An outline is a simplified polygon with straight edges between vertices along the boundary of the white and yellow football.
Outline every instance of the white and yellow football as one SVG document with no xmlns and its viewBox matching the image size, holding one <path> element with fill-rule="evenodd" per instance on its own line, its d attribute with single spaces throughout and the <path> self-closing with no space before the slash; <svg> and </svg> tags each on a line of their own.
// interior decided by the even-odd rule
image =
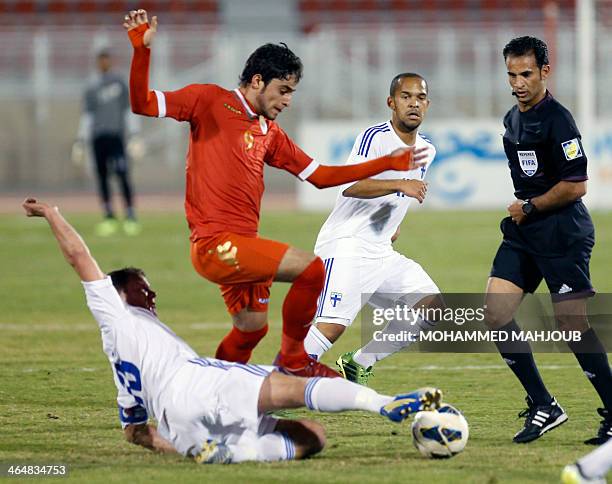
<svg viewBox="0 0 612 484">
<path fill-rule="evenodd" d="M 424 411 L 416 413 L 412 426 L 413 443 L 422 455 L 431 458 L 449 458 L 463 451 L 469 438 L 469 428 L 466 419 L 458 409 L 448 404 L 442 403 L 439 409 L 432 411 Z"/>
</svg>

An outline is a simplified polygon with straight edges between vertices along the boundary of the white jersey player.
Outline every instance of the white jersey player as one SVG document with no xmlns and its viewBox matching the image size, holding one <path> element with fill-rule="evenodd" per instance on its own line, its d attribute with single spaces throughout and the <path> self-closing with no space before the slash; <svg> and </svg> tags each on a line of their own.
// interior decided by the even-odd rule
<svg viewBox="0 0 612 484">
<path fill-rule="evenodd" d="M 63 218 L 57 209 L 28 198 L 23 205 L 27 215 L 43 217 L 47 220 L 65 257 L 82 280 L 88 305 L 100 328 L 104 351 L 110 361 L 118 394 L 119 417 L 128 441 L 161 452 L 177 452 L 200 463 L 225 463 L 252 460 L 271 461 L 302 458 L 320 451 L 325 443 L 324 428 L 312 420 L 280 420 L 265 414 L 272 411 L 305 406 L 311 410 L 334 412 L 349 410 L 372 411 L 399 423 L 414 412 L 439 406 L 442 392 L 432 387 L 392 397 L 379 394 L 372 390 L 339 378 L 303 378 L 282 374 L 273 367 L 228 362 L 211 358 L 202 358 L 170 329 L 157 318 L 154 292 L 141 269 L 127 268 L 105 275 L 74 228 Z M 157 427 L 148 423 L 150 419 L 157 421 Z"/>
<path fill-rule="evenodd" d="M 392 111 L 392 120 L 367 128 L 357 138 L 346 164 L 357 163 L 389 153 L 399 148 L 414 147 L 415 151 L 426 151 L 427 156 L 421 168 L 405 172 L 387 171 L 369 179 L 341 187 L 333 210 L 321 229 L 315 245 L 315 253 L 324 260 L 326 268 L 326 282 L 320 297 L 315 321 L 305 342 L 306 351 L 318 359 L 337 339 L 352 322 L 366 303 L 376 308 L 393 308 L 398 304 L 412 306 L 430 306 L 439 302 L 439 289 L 419 264 L 394 250 L 392 244 L 399 233 L 399 227 L 413 199 L 422 203 L 428 188 L 424 180 L 427 171 L 435 156 L 435 147 L 417 131 L 428 108 L 429 101 L 426 81 L 419 74 L 403 73 L 393 79 L 387 104 Z M 374 363 L 405 346 L 406 342 L 385 342 L 371 341 L 365 347 L 341 356 L 338 362 L 341 372 L 347 379 L 365 384 L 371 375 Z M 431 322 L 419 320 L 412 327 L 409 321 L 391 320 L 384 330 L 388 334 L 428 327 Z"/>
</svg>

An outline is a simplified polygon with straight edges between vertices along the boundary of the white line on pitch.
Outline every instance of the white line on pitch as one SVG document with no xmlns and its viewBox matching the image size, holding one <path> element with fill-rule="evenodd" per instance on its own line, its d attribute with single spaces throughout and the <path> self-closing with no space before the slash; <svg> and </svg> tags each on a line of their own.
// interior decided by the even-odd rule
<svg viewBox="0 0 612 484">
<path fill-rule="evenodd" d="M 228 319 L 228 322 L 223 322 L 201 323 L 193 323 L 189 324 L 189 329 L 202 330 L 225 329 L 229 329 L 232 324 Z"/>
<path fill-rule="evenodd" d="M 394 370 L 421 371 L 453 371 L 476 370 L 506 370 L 508 366 L 502 365 L 470 365 L 450 367 L 431 365 L 416 367 L 412 367 L 409 365 L 404 366 L 383 366 L 377 367 L 377 370 L 388 371 Z M 577 368 L 577 365 L 538 365 L 538 368 L 546 370 L 560 370 Z M 81 368 L 75 368 L 70 371 L 78 372 L 95 372 L 105 370 L 107 368 L 96 368 L 85 367 Z M 47 368 L 25 368 L 20 371 L 23 373 L 32 373 L 40 371 L 48 371 Z"/>
<path fill-rule="evenodd" d="M 82 323 L 71 324 L 61 323 L 54 323 L 44 324 L 36 323 L 32 324 L 26 323 L 19 324 L 15 323 L 0 323 L 0 331 L 29 332 L 61 332 L 68 331 L 73 332 L 96 331 L 97 329 L 95 322 L 86 324 Z M 226 322 L 194 323 L 187 324 L 188 329 L 202 331 L 224 329 L 229 329 L 231 326 L 231 321 Z M 181 327 L 180 323 L 177 327 Z"/>
<path fill-rule="evenodd" d="M 412 367 L 408 364 L 404 366 L 391 366 L 383 365 L 375 367 L 377 370 L 386 371 L 406 370 L 413 371 L 453 371 L 476 370 L 495 370 L 502 369 L 506 370 L 508 367 L 505 365 L 473 365 L 451 366 L 447 367 L 445 366 L 431 365 L 416 367 Z M 577 365 L 538 365 L 538 368 L 548 370 L 557 370 L 573 368 L 578 368 Z"/>
<path fill-rule="evenodd" d="M 42 368 L 25 368 L 20 371 L 23 373 L 32 373 L 45 371 L 44 372 L 50 371 L 54 372 L 56 371 L 64 373 L 68 371 L 69 372 L 96 372 L 101 370 L 105 370 L 108 368 L 96 368 L 86 367 L 66 369 L 65 368 L 59 369 L 54 369 L 50 370 L 46 367 Z"/>
</svg>

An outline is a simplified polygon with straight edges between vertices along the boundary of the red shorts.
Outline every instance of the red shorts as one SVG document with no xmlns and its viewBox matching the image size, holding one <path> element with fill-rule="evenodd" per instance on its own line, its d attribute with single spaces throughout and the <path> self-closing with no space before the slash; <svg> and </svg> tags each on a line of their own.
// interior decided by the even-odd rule
<svg viewBox="0 0 612 484">
<path fill-rule="evenodd" d="M 191 258 L 193 266 L 200 275 L 210 281 L 218 284 L 229 312 L 233 315 L 245 308 L 255 312 L 267 312 L 271 286 L 281 261 L 289 246 L 281 242 L 253 237 L 248 237 L 228 232 L 224 232 L 214 236 L 199 239 L 191 244 Z"/>
</svg>

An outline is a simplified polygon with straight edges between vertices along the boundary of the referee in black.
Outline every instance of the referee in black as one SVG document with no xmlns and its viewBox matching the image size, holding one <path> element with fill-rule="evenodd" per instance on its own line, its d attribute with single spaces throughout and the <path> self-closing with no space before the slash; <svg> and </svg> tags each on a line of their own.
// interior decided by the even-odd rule
<svg viewBox="0 0 612 484">
<path fill-rule="evenodd" d="M 510 41 L 503 50 L 510 85 L 517 102 L 505 116 L 503 143 L 517 199 L 508 208 L 509 216 L 501 221 L 503 240 L 495 257 L 487 287 L 485 320 L 489 328 L 515 334 L 521 330 L 513 318 L 525 293 L 534 293 L 543 278 L 551 294 L 556 319 L 560 330 L 581 331 L 581 341 L 568 343 L 580 366 L 601 398 L 604 407 L 597 410 L 603 419 L 597 435 L 584 443 L 601 444 L 612 437 L 612 375 L 604 347 L 587 320 L 586 301 L 595 293 L 590 280 L 589 263 L 594 241 L 594 227 L 589 214 L 581 199 L 586 193 L 587 161 L 580 135 L 572 116 L 545 88 L 550 71 L 547 47 L 543 41 L 533 37 L 519 37 Z M 526 418 L 523 428 L 514 436 L 514 443 L 531 442 L 568 420 L 567 414 L 546 388 L 537 369 L 529 343 L 513 341 L 509 333 L 508 341 L 497 343 L 498 350 L 525 389 L 528 408 L 518 415 Z"/>
</svg>

